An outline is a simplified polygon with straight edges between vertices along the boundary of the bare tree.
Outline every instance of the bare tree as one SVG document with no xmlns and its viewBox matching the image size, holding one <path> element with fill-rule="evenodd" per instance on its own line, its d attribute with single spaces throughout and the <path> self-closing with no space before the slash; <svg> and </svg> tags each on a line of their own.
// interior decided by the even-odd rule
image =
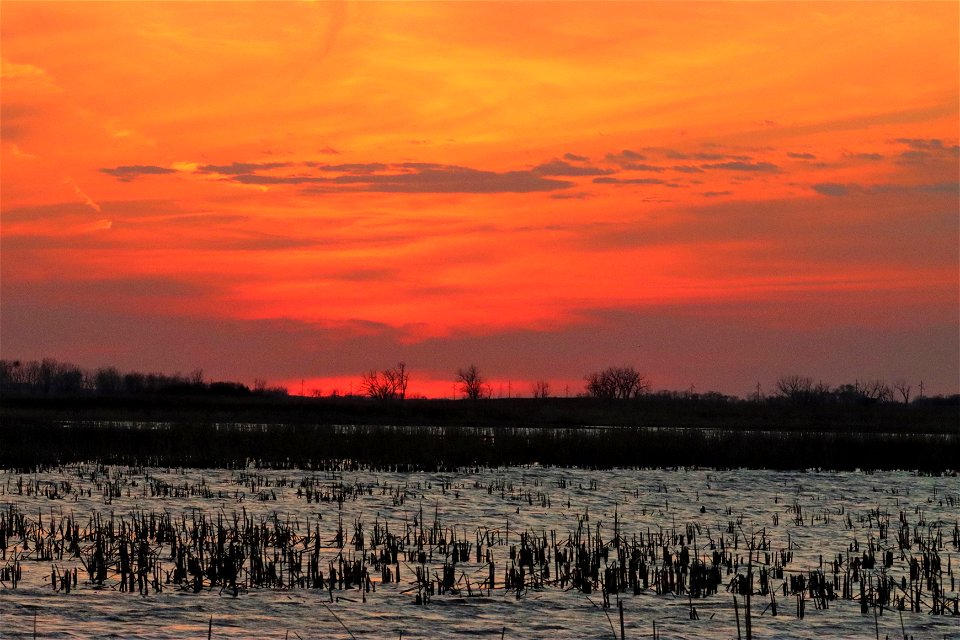
<svg viewBox="0 0 960 640">
<path fill-rule="evenodd" d="M 488 386 L 485 379 L 479 372 L 476 366 L 471 364 L 468 368 L 459 370 L 456 375 L 456 381 L 460 386 L 460 390 L 466 398 L 473 400 L 479 399 L 488 394 Z"/>
<path fill-rule="evenodd" d="M 409 373 L 404 362 L 400 362 L 394 367 L 382 371 L 370 370 L 361 381 L 361 389 L 368 397 L 385 400 L 390 399 L 403 400 L 406 395 L 409 377 Z"/>
<path fill-rule="evenodd" d="M 780 396 L 794 400 L 806 398 L 810 396 L 814 389 L 814 384 L 812 378 L 798 375 L 789 375 L 778 378 L 775 384 L 776 390 Z"/>
<path fill-rule="evenodd" d="M 883 381 L 879 380 L 865 381 L 856 380 L 856 384 L 862 395 L 866 399 L 878 402 L 885 402 L 893 399 L 893 393 L 889 386 Z"/>
<path fill-rule="evenodd" d="M 631 367 L 610 367 L 602 371 L 592 373 L 585 377 L 587 395 L 592 397 L 614 399 L 622 399 L 638 397 L 649 389 L 649 383 L 644 376 Z"/>
<path fill-rule="evenodd" d="M 532 397 L 537 398 L 546 398 L 550 396 L 550 387 L 549 382 L 542 380 L 538 380 L 533 384 L 532 393 Z"/>
<path fill-rule="evenodd" d="M 909 404 L 911 395 L 912 385 L 901 379 L 894 382 L 893 388 L 900 396 L 904 404 Z"/>
<path fill-rule="evenodd" d="M 384 374 L 390 381 L 394 390 L 396 399 L 404 400 L 406 396 L 409 377 L 409 373 L 406 367 L 405 362 L 401 361 L 394 367 L 385 371 Z"/>
</svg>

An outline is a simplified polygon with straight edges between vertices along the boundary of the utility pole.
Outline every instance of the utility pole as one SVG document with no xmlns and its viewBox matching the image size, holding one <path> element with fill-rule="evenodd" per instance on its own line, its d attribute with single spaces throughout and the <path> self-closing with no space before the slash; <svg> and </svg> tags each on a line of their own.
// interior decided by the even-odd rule
<svg viewBox="0 0 960 640">
<path fill-rule="evenodd" d="M 924 396 L 924 382 L 921 380 L 919 384 L 919 397 L 921 400 Z"/>
</svg>

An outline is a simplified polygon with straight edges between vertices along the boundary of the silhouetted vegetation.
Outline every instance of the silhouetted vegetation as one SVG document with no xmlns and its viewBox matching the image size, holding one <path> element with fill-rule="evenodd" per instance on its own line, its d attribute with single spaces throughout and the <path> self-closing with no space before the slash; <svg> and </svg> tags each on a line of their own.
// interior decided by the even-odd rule
<svg viewBox="0 0 960 640">
<path fill-rule="evenodd" d="M 137 468 L 87 464 L 44 470 L 59 475 L 59 482 L 22 476 L 4 486 L 10 498 L 68 502 L 96 496 L 108 507 L 79 518 L 64 508 L 34 514 L 13 504 L 0 513 L 0 540 L 12 541 L 13 552 L 0 568 L 0 577 L 16 589 L 27 564 L 50 563 L 48 589 L 67 595 L 75 589 L 112 587 L 115 598 L 144 597 L 171 589 L 183 594 L 207 591 L 238 597 L 255 589 L 310 590 L 330 598 L 357 595 L 363 603 L 395 582 L 418 607 L 444 596 L 489 598 L 500 589 L 520 600 L 528 593 L 556 589 L 597 596 L 604 611 L 616 605 L 621 614 L 620 640 L 625 640 L 621 598 L 645 594 L 689 602 L 690 620 L 699 620 L 696 606 L 710 607 L 710 597 L 732 592 L 739 624 L 738 596 L 742 597 L 747 640 L 751 637 L 751 597 L 775 618 L 780 596 L 781 615 L 789 615 L 792 599 L 797 601 L 796 617 L 802 621 L 807 599 L 816 610 L 858 601 L 861 614 L 898 611 L 902 627 L 904 611 L 940 616 L 960 616 L 950 553 L 960 550 L 960 529 L 945 520 L 926 521 L 924 510 L 871 511 L 805 508 L 797 499 L 773 515 L 772 524 L 748 535 L 729 504 L 721 517 L 715 504 L 716 528 L 677 522 L 676 514 L 660 511 L 661 527 L 639 526 L 615 507 L 612 522 L 590 517 L 590 509 L 576 515 L 576 529 L 521 528 L 478 526 L 472 535 L 459 522 L 443 523 L 435 500 L 432 521 L 422 505 L 402 521 L 356 516 L 351 525 L 344 517 L 343 504 L 379 496 L 384 506 L 413 503 L 417 494 L 405 484 L 344 482 L 342 466 L 331 466 L 324 474 L 278 477 L 247 468 L 195 483 Z M 442 499 L 501 497 L 516 504 L 550 510 L 553 506 L 547 487 L 497 479 L 462 484 L 441 480 Z M 835 531 L 854 532 L 845 554 L 820 555 L 819 567 L 813 568 L 790 539 L 790 532 L 811 524 L 829 531 L 832 511 Z M 189 499 L 196 504 L 220 502 L 220 510 L 195 506 L 179 517 L 166 510 L 113 510 L 124 498 L 145 502 Z M 275 501 L 286 501 L 287 517 L 246 511 L 224 515 L 222 502 Z M 667 511 L 678 495 L 663 483 L 654 494 Z M 290 517 L 291 504 L 312 506 L 307 517 Z M 336 506 L 338 517 L 323 519 L 323 505 Z M 938 501 L 949 510 L 957 498 L 949 492 Z M 582 491 L 603 491 L 595 478 Z M 854 528 L 868 535 L 862 549 Z M 559 479 L 557 489 L 567 489 L 566 478 Z M 786 528 L 786 541 L 776 533 Z"/>
<path fill-rule="evenodd" d="M 50 357 L 39 361 L 0 360 L 0 395 L 87 396 L 189 395 L 210 396 L 287 396 L 287 390 L 282 387 L 268 387 L 265 381 L 259 379 L 252 390 L 242 383 L 225 381 L 205 382 L 202 370 L 196 370 L 188 375 L 178 373 L 170 375 L 160 373 L 122 372 L 111 366 L 88 371 L 73 364 L 60 362 Z"/>
<path fill-rule="evenodd" d="M 780 379 L 777 396 L 743 399 L 716 393 L 669 392 L 641 393 L 646 381 L 630 367 L 595 373 L 598 384 L 611 375 L 610 390 L 577 398 L 548 397 L 548 383 L 534 389 L 536 398 L 492 399 L 476 366 L 462 371 L 465 396 L 479 401 L 408 399 L 403 402 L 377 402 L 371 398 L 404 398 L 408 373 L 405 365 L 370 374 L 369 397 L 291 397 L 259 380 L 252 390 L 241 383 L 205 381 L 200 370 L 188 376 L 130 373 L 104 368 L 91 373 L 51 360 L 31 363 L 0 361 L 0 464 L 15 465 L 95 459 L 134 463 L 151 460 L 159 464 L 235 465 L 254 458 L 269 464 L 319 464 L 326 459 L 350 459 L 364 464 L 421 467 L 542 463 L 595 467 L 700 465 L 787 468 L 951 468 L 959 458 L 960 397 L 914 397 L 909 404 L 881 391 L 882 384 L 859 382 L 834 388 L 797 376 Z"/>
<path fill-rule="evenodd" d="M 364 394 L 371 398 L 383 400 L 405 400 L 409 377 L 409 373 L 404 362 L 400 362 L 394 367 L 380 371 L 372 370 L 362 379 L 361 389 Z"/>
<path fill-rule="evenodd" d="M 610 367 L 602 371 L 589 374 L 586 378 L 587 383 L 586 390 L 588 395 L 595 398 L 618 399 L 625 399 L 636 398 L 649 390 L 649 384 L 644 376 L 631 367 Z"/>
<path fill-rule="evenodd" d="M 490 396 L 490 388 L 476 366 L 472 364 L 465 369 L 461 369 L 457 372 L 456 379 L 459 385 L 460 390 L 464 397 L 471 400 L 476 400 L 481 398 Z"/>
<path fill-rule="evenodd" d="M 550 382 L 543 380 L 537 380 L 532 387 L 531 396 L 534 398 L 544 399 L 550 397 Z"/>
</svg>

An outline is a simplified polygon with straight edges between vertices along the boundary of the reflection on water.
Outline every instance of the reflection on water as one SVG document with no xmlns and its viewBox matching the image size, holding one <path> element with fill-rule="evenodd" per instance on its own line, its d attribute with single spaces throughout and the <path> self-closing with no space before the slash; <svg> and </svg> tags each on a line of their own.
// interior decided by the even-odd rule
<svg viewBox="0 0 960 640">
<path fill-rule="evenodd" d="M 534 467 L 469 470 L 458 473 L 327 472 L 258 470 L 137 469 L 80 465 L 29 474 L 0 470 L 0 505 L 6 530 L 0 567 L 20 566 L 16 589 L 9 574 L 0 585 L 0 638 L 42 638 L 204 638 L 212 622 L 213 638 L 299 638 L 401 637 L 610 638 L 621 634 L 617 599 L 622 600 L 626 638 L 652 637 L 654 623 L 663 638 L 730 638 L 738 636 L 731 589 L 736 574 L 764 570 L 771 596 L 754 584 L 751 619 L 754 637 L 833 638 L 897 637 L 934 638 L 957 636 L 958 618 L 951 615 L 958 587 L 960 481 L 955 477 L 917 476 L 906 472 L 858 473 L 686 470 L 589 470 Z M 588 594 L 576 581 L 576 561 L 566 575 L 558 551 L 569 558 L 580 545 L 599 561 L 599 581 L 624 549 L 642 549 L 648 584 L 609 595 L 609 610 L 596 581 Z M 205 574 L 196 585 L 190 573 L 177 576 L 177 549 L 184 555 L 228 556 L 231 543 L 240 530 L 258 537 L 259 561 L 245 553 L 236 577 L 221 567 L 217 586 Z M 653 585 L 654 578 L 680 567 L 683 552 L 685 565 L 711 567 L 719 552 L 721 581 L 715 592 L 700 598 Z M 789 581 L 819 571 L 831 579 L 838 559 L 845 580 L 856 563 L 856 584 L 838 584 L 835 596 L 849 588 L 853 597 L 818 602 L 805 596 L 802 620 Z M 919 563 L 937 557 L 940 580 L 922 586 L 919 613 L 911 611 L 911 558 Z M 885 610 L 860 611 L 860 582 L 874 590 L 882 582 L 897 585 Z M 153 522 L 150 548 L 130 544 L 127 561 L 116 554 L 118 540 Z M 364 570 L 349 588 L 329 587 L 331 567 L 342 576 L 356 559 Z M 546 541 L 546 555 L 526 565 L 523 578 L 509 572 L 530 560 L 523 548 L 532 541 Z M 102 584 L 96 584 L 96 542 L 93 530 L 103 533 Z M 135 575 L 137 553 L 156 559 L 151 575 Z M 392 545 L 400 552 L 381 566 L 371 562 Z M 309 569 L 310 562 L 323 571 L 323 589 Z M 943 614 L 931 614 L 935 599 L 946 603 Z M 867 550 L 878 559 L 874 566 L 862 566 Z M 446 589 L 444 567 L 457 560 Z M 431 584 L 416 584 L 420 566 Z M 897 610 L 897 597 L 907 596 L 903 613 Z M 903 534 L 910 551 L 900 553 Z M 493 562 L 494 589 L 487 583 Z M 369 577 L 369 591 L 358 588 Z"/>
</svg>

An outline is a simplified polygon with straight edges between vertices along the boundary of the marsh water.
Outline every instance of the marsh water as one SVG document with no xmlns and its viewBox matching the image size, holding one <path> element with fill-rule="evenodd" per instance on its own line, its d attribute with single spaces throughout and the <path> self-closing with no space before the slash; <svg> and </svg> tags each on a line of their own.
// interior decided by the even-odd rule
<svg viewBox="0 0 960 640">
<path fill-rule="evenodd" d="M 502 638 L 620 638 L 634 638 L 746 638 L 746 598 L 736 579 L 751 572 L 750 624 L 753 638 L 960 638 L 960 618 L 955 614 L 960 555 L 960 480 L 954 475 L 919 475 L 909 472 L 781 472 L 761 470 L 653 469 L 590 470 L 539 466 L 466 469 L 448 473 L 404 472 L 336 467 L 324 470 L 132 468 L 89 463 L 34 471 L 0 470 L 0 548 L 0 637 L 5 638 Z M 226 549 L 238 549 L 230 579 L 202 564 Z M 691 568 L 699 563 L 720 578 L 714 589 L 692 590 Z M 630 588 L 609 588 L 611 577 L 630 562 Z M 577 573 L 576 552 L 584 552 L 600 568 Z M 809 585 L 820 575 L 828 582 L 830 598 L 819 598 Z M 342 578 L 355 565 L 363 577 Z"/>
</svg>

